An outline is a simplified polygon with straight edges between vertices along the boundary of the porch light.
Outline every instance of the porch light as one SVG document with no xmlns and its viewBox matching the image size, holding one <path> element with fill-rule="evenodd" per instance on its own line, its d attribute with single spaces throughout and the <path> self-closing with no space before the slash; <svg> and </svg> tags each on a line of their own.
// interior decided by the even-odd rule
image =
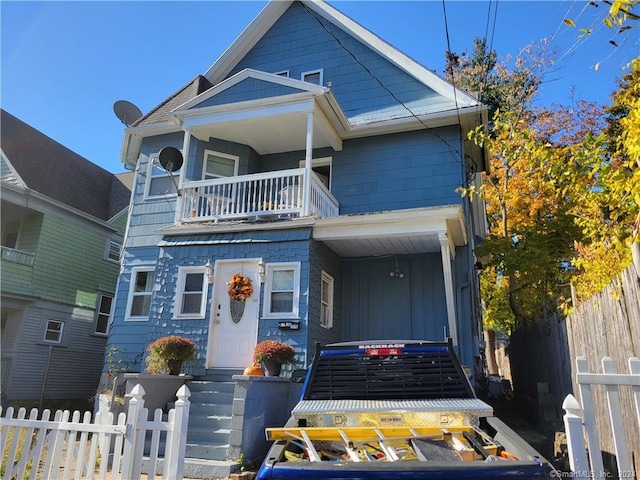
<svg viewBox="0 0 640 480">
<path fill-rule="evenodd" d="M 214 270 L 213 266 L 209 260 L 208 260 L 206 264 L 205 265 L 205 273 L 207 280 L 208 283 L 211 284 L 214 282 Z"/>
<path fill-rule="evenodd" d="M 404 277 L 404 273 L 401 272 L 398 265 L 397 257 L 395 257 L 396 266 L 395 270 L 394 270 L 389 273 L 390 277 L 395 278 L 401 279 Z"/>
</svg>

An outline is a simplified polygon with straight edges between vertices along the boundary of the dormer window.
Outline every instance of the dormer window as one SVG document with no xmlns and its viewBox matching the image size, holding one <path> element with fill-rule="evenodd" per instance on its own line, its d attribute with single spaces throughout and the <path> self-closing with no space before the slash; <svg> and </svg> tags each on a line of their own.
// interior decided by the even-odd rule
<svg viewBox="0 0 640 480">
<path fill-rule="evenodd" d="M 318 85 L 323 85 L 323 72 L 321 69 L 319 70 L 310 71 L 306 72 L 302 72 L 301 79 L 306 82 Z"/>
</svg>

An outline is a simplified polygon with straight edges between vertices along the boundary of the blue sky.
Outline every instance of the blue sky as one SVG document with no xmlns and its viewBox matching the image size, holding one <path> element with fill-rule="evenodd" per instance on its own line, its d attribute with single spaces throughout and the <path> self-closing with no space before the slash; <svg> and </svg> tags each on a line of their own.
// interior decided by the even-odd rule
<svg viewBox="0 0 640 480">
<path fill-rule="evenodd" d="M 119 158 L 124 127 L 113 113 L 113 102 L 122 99 L 131 101 L 145 113 L 198 75 L 204 73 L 261 10 L 267 1 L 109 1 L 38 2 L 1 0 L 0 4 L 1 58 L 1 106 L 5 110 L 84 157 L 114 173 L 123 171 Z M 607 103 L 625 64 L 640 53 L 640 28 L 630 30 L 622 42 L 602 24 L 603 5 L 596 9 L 583 1 L 445 1 L 451 49 L 458 52 L 473 49 L 473 37 L 484 36 L 486 31 L 499 57 L 515 53 L 530 42 L 548 36 L 559 61 L 544 83 L 538 104 L 571 103 L 574 98 Z M 442 75 L 447 45 L 442 1 L 333 1 L 329 3 L 403 52 Z M 562 20 L 571 17 L 579 26 L 595 29 L 591 36 L 578 39 L 578 29 L 566 26 Z M 617 49 L 608 43 L 613 37 L 621 44 Z"/>
</svg>

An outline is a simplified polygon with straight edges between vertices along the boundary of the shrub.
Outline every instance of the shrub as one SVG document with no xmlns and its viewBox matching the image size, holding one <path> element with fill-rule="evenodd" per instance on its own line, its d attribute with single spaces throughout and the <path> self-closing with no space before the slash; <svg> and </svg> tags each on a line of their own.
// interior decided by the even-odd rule
<svg viewBox="0 0 640 480">
<path fill-rule="evenodd" d="M 270 340 L 266 340 L 256 345 L 253 359 L 255 364 L 263 364 L 271 361 L 283 364 L 292 363 L 295 357 L 295 352 L 292 346 L 280 341 Z"/>
<path fill-rule="evenodd" d="M 146 360 L 148 372 L 157 374 L 171 371 L 169 364 L 176 361 L 190 361 L 195 359 L 197 350 L 194 342 L 184 337 L 174 335 L 158 338 L 146 348 L 149 353 Z"/>
</svg>

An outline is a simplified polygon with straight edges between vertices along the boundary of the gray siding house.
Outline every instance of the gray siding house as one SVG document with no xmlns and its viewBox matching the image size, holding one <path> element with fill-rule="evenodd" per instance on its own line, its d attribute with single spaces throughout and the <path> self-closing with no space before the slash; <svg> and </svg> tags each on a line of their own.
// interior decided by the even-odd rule
<svg viewBox="0 0 640 480">
<path fill-rule="evenodd" d="M 236 373 L 252 363 L 253 346 L 264 339 L 278 339 L 293 344 L 298 356 L 292 368 L 306 368 L 317 343 L 357 340 L 419 339 L 440 341 L 450 337 L 473 381 L 481 371 L 481 318 L 474 246 L 486 234 L 483 206 L 462 197 L 457 188 L 481 182 L 486 154 L 467 140 L 467 132 L 486 122 L 486 107 L 323 1 L 271 1 L 211 67 L 124 130 L 122 163 L 135 171 L 131 209 L 109 337 L 133 371 L 143 371 L 145 346 L 161 336 L 175 334 L 189 337 L 198 344 L 198 357 L 183 370 L 199 379 L 221 371 Z M 253 291 L 239 311 L 228 293 L 228 283 L 237 272 L 250 279 Z"/>
<path fill-rule="evenodd" d="M 2 403 L 44 399 L 88 399 L 94 395 L 101 373 L 110 315 L 119 269 L 119 261 L 131 191 L 123 182 L 128 179 L 111 174 L 2 110 L 1 115 L 0 167 L 1 233 L 0 276 L 1 360 L 2 372 L 1 383 Z"/>
</svg>

